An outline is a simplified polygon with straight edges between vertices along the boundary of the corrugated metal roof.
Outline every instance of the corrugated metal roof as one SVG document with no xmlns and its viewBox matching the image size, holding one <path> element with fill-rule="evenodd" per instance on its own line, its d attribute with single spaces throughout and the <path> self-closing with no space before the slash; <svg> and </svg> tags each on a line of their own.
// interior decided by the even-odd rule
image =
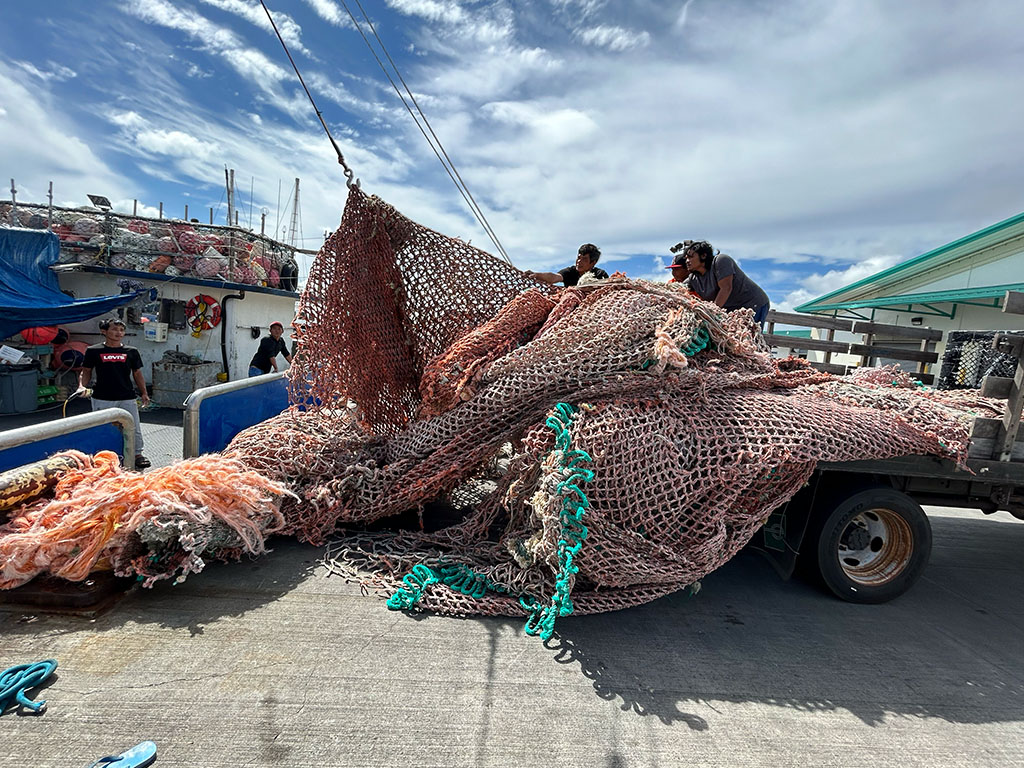
<svg viewBox="0 0 1024 768">
<path fill-rule="evenodd" d="M 979 299 L 1002 297 L 1006 291 L 1024 291 L 1024 283 L 1015 283 L 996 286 L 989 286 L 883 297 L 845 302 L 818 304 L 821 299 L 797 307 L 797 311 L 822 311 L 907 305 L 920 305 L 969 301 Z M 812 309 L 805 309 L 813 305 Z"/>
<path fill-rule="evenodd" d="M 933 269 L 970 251 L 966 247 L 992 235 L 1002 233 L 1008 236 L 1016 236 L 1010 231 L 1015 228 L 1024 232 L 1024 212 L 1021 213 L 913 258 L 795 307 L 797 312 L 816 312 L 840 308 L 849 308 L 883 306 L 878 301 L 900 304 L 907 301 L 889 301 L 890 298 L 905 298 L 901 297 L 886 297 L 882 299 L 866 299 L 843 302 L 829 302 L 828 300 L 873 284 L 879 289 L 909 274 Z M 985 298 L 1000 294 L 987 293 L 983 295 L 973 294 L 970 298 Z M 976 290 L 993 290 L 989 288 L 980 288 Z M 963 289 L 970 292 L 976 289 Z M 944 299 L 949 302 L 955 299 Z"/>
</svg>

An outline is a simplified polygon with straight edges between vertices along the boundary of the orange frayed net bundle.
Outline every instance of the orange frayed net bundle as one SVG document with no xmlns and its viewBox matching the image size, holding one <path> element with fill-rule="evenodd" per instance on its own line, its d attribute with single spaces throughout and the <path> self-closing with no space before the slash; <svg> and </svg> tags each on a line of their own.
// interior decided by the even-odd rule
<svg viewBox="0 0 1024 768">
<path fill-rule="evenodd" d="M 53 497 L 26 506 L 0 528 L 0 590 L 15 587 L 45 572 L 76 582 L 98 567 L 109 566 L 120 576 L 136 576 L 148 586 L 160 579 L 176 577 L 179 581 L 205 567 L 203 557 L 236 557 L 242 553 L 259 554 L 265 552 L 265 538 L 283 527 L 279 501 L 289 493 L 283 485 L 265 478 L 235 460 L 211 455 L 188 460 L 143 475 L 122 471 L 117 455 L 106 450 L 92 457 L 72 451 L 80 467 L 67 472 L 58 480 Z"/>
<path fill-rule="evenodd" d="M 817 463 L 929 453 L 961 460 L 966 456 L 968 412 L 960 406 L 870 381 L 839 381 L 796 360 L 772 361 L 748 311 L 727 313 L 670 285 L 618 280 L 549 292 L 489 255 L 412 223 L 386 204 L 353 189 L 339 230 L 328 240 L 314 265 L 298 314 L 304 332 L 292 372 L 293 391 L 310 410 L 293 410 L 239 435 L 226 454 L 289 484 L 299 497 L 283 505 L 290 532 L 319 544 L 339 527 L 347 529 L 332 545 L 334 567 L 380 588 L 402 587 L 412 603 L 448 613 L 537 614 L 550 598 L 554 613 L 612 610 L 652 599 L 692 583 L 730 558 L 777 507 L 806 482 Z M 417 509 L 426 530 L 369 533 L 355 528 Z"/>
</svg>

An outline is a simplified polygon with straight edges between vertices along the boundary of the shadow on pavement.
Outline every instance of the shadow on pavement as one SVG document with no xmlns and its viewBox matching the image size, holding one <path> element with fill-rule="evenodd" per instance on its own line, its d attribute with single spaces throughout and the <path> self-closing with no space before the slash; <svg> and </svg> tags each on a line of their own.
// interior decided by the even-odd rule
<svg viewBox="0 0 1024 768">
<path fill-rule="evenodd" d="M 1019 553 L 1024 544 L 1024 525 L 985 521 L 980 517 L 936 525 L 937 548 L 927 576 L 906 595 L 886 605 L 856 605 L 843 602 L 801 581 L 782 582 L 758 554 L 746 551 L 704 580 L 703 588 L 695 597 L 681 592 L 647 605 L 616 613 L 561 619 L 548 645 L 557 663 L 577 667 L 598 696 L 638 715 L 656 717 L 667 726 L 681 721 L 696 731 L 708 727 L 704 719 L 687 711 L 687 704 L 698 703 L 714 708 L 716 702 L 754 702 L 808 712 L 846 710 L 868 725 L 881 725 L 889 715 L 942 719 L 953 724 L 1024 721 L 1024 646 L 1019 642 L 1020 596 L 1024 579 Z M 942 551 L 949 536 L 960 538 L 954 552 Z M 1005 548 L 1005 560 L 993 557 L 992 548 Z"/>
</svg>

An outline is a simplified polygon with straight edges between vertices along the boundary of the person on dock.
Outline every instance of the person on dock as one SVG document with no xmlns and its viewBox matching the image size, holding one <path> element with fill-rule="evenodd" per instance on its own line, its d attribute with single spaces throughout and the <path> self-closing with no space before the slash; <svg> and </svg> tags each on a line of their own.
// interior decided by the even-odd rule
<svg viewBox="0 0 1024 768">
<path fill-rule="evenodd" d="M 277 373 L 277 354 L 282 354 L 286 361 L 291 365 L 292 358 L 285 342 L 282 338 L 284 330 L 282 323 L 274 321 L 269 328 L 269 335 L 262 338 L 256 353 L 250 362 L 249 377 L 268 374 L 272 370 Z"/>
<path fill-rule="evenodd" d="M 690 273 L 688 280 L 689 288 L 705 301 L 711 301 L 728 311 L 744 308 L 754 309 L 754 319 L 762 328 L 770 307 L 769 297 L 760 286 L 745 274 L 730 256 L 715 252 L 711 244 L 705 241 L 698 241 L 689 245 L 685 251 L 685 264 Z"/>
<path fill-rule="evenodd" d="M 137 388 L 144 408 L 150 401 L 142 371 L 143 363 L 138 349 L 122 344 L 127 325 L 117 318 L 100 321 L 99 327 L 104 339 L 103 343 L 90 346 L 85 351 L 83 367 L 79 370 L 79 386 L 76 394 L 81 396 L 87 394 L 87 387 L 95 371 L 95 381 L 91 399 L 93 411 L 111 408 L 122 408 L 133 416 L 135 428 L 135 467 L 140 470 L 150 467 L 152 462 L 142 454 L 144 444 L 136 395 Z"/>
<path fill-rule="evenodd" d="M 576 286 L 585 275 L 590 279 L 599 280 L 608 279 L 609 275 L 602 269 L 595 267 L 602 253 L 593 243 L 584 243 L 579 249 L 574 266 L 567 267 L 556 273 L 552 272 L 534 272 L 526 269 L 525 274 L 545 283 L 552 284 L 561 282 L 567 287 Z"/>
</svg>

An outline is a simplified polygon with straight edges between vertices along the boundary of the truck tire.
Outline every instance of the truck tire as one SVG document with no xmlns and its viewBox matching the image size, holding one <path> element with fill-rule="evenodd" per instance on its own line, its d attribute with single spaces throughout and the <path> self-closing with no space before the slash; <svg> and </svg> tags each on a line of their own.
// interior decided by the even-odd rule
<svg viewBox="0 0 1024 768">
<path fill-rule="evenodd" d="M 819 517 L 810 531 L 818 536 L 816 540 L 812 539 L 818 574 L 826 587 L 839 598 L 853 603 L 872 604 L 887 602 L 905 593 L 921 576 L 930 557 L 932 538 L 930 523 L 921 506 L 909 496 L 892 488 L 876 487 L 839 497 L 838 502 L 819 508 Z"/>
</svg>

